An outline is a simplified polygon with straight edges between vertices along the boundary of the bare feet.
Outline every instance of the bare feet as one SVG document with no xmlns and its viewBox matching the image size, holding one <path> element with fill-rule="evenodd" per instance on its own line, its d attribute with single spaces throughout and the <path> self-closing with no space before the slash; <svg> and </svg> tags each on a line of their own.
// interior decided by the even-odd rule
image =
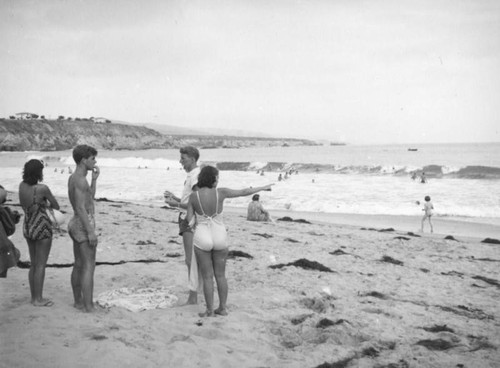
<svg viewBox="0 0 500 368">
<path fill-rule="evenodd" d="M 32 301 L 32 305 L 34 306 L 41 307 L 50 307 L 54 305 L 54 303 L 50 300 L 46 299 L 42 299 L 40 300 L 36 300 Z"/>
<path fill-rule="evenodd" d="M 214 317 L 215 315 L 213 311 L 210 311 L 208 310 L 202 313 L 199 313 L 199 316 L 203 318 L 204 317 Z"/>
<path fill-rule="evenodd" d="M 84 305 L 82 301 L 76 302 L 75 300 L 74 306 L 73 304 L 74 308 L 75 308 L 79 310 L 80 310 L 84 309 Z"/>
<path fill-rule="evenodd" d="M 191 291 L 189 291 L 189 296 L 187 302 L 184 304 L 189 305 L 196 305 L 197 303 L 197 292 Z"/>
<path fill-rule="evenodd" d="M 85 313 L 106 313 L 110 310 L 96 303 L 93 303 L 91 307 L 88 308 L 84 307 L 80 310 Z"/>
<path fill-rule="evenodd" d="M 228 314 L 227 310 L 224 308 L 218 307 L 220 308 L 217 308 L 214 312 L 215 314 L 223 316 L 227 316 Z"/>
</svg>

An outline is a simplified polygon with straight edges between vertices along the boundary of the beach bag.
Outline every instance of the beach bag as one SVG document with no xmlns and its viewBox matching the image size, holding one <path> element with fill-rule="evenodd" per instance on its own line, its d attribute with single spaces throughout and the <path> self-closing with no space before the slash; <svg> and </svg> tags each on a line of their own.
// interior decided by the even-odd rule
<svg viewBox="0 0 500 368">
<path fill-rule="evenodd" d="M 16 266 L 20 258 L 20 251 L 16 248 L 12 242 L 8 237 L 8 235 L 14 233 L 16 227 L 10 227 L 10 221 L 8 227 L 4 226 L 4 216 L 1 216 L 0 221 L 0 275 L 10 268 Z M 3 213 L 4 208 L 0 208 L 0 212 L 1 210 Z"/>
<path fill-rule="evenodd" d="M 4 273 L 4 272 L 10 268 L 17 266 L 20 259 L 20 252 L 8 238 L 2 240 L 3 244 L 0 248 L 0 274 Z"/>
<path fill-rule="evenodd" d="M 15 223 L 16 223 L 14 218 L 15 216 L 13 212 L 7 207 L 0 206 L 0 223 L 3 227 L 6 234 L 6 236 L 11 236 L 15 231 Z"/>
</svg>

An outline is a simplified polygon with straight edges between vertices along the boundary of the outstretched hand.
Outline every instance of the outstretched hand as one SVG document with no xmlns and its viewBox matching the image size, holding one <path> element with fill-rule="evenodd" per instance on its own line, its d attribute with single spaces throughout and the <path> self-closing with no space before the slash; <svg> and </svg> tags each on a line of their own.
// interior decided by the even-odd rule
<svg viewBox="0 0 500 368">
<path fill-rule="evenodd" d="M 271 191 L 272 189 L 272 185 L 273 187 L 274 183 L 270 184 L 269 184 L 262 187 L 262 190 L 265 191 Z"/>
</svg>

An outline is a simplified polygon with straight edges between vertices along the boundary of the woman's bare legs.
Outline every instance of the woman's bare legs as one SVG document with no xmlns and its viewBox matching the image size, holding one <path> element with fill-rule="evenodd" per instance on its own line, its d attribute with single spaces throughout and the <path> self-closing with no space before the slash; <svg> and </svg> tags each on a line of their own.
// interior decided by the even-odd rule
<svg viewBox="0 0 500 368">
<path fill-rule="evenodd" d="M 212 251 L 205 251 L 195 247 L 194 248 L 200 270 L 203 280 L 203 287 L 206 305 L 207 309 L 205 313 L 201 313 L 200 316 L 214 316 L 213 306 L 213 302 L 214 284 L 213 280 L 214 276 L 214 269 L 212 259 Z"/>
<path fill-rule="evenodd" d="M 212 251 L 212 259 L 214 271 L 215 278 L 217 283 L 218 294 L 219 298 L 219 307 L 215 311 L 216 314 L 223 315 L 227 315 L 227 311 L 226 307 L 228 292 L 228 285 L 227 280 L 225 274 L 226 263 L 228 252 L 228 248 L 225 249 Z"/>
<path fill-rule="evenodd" d="M 54 303 L 47 299 L 43 299 L 43 289 L 45 274 L 45 270 L 51 247 L 52 239 L 35 240 L 27 239 L 29 250 L 31 263 L 29 273 L 29 280 L 31 295 L 31 303 L 36 306 L 50 306 Z"/>
</svg>

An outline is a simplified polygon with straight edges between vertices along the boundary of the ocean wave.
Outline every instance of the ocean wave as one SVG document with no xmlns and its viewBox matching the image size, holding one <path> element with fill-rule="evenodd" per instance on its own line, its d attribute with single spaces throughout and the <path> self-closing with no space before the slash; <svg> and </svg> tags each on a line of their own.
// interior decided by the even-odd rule
<svg viewBox="0 0 500 368">
<path fill-rule="evenodd" d="M 433 164 L 424 166 L 419 168 L 414 166 L 398 166 L 376 165 L 354 166 L 347 166 L 328 164 L 313 164 L 277 162 L 260 163 L 248 162 L 207 162 L 203 163 L 215 166 L 222 171 L 257 171 L 294 174 L 299 172 L 310 173 L 355 174 L 408 176 L 425 174 L 427 178 L 450 178 L 473 179 L 500 179 L 500 168 L 485 166 L 477 166 L 451 167 Z"/>
<path fill-rule="evenodd" d="M 200 165 L 212 165 L 223 171 L 247 171 L 296 174 L 301 172 L 306 173 L 328 174 L 369 175 L 419 176 L 423 173 L 429 178 L 490 179 L 500 179 L 500 168 L 489 166 L 475 166 L 453 167 L 435 164 L 425 165 L 421 167 L 399 165 L 344 165 L 328 164 L 281 162 L 247 161 L 206 161 L 200 160 Z M 146 158 L 138 156 L 129 157 L 115 158 L 97 157 L 98 166 L 105 167 L 144 168 L 157 169 L 182 168 L 177 160 L 162 158 Z M 50 165 L 74 166 L 72 155 L 58 156 L 47 154 L 32 154 L 29 158 L 41 159 Z"/>
</svg>

